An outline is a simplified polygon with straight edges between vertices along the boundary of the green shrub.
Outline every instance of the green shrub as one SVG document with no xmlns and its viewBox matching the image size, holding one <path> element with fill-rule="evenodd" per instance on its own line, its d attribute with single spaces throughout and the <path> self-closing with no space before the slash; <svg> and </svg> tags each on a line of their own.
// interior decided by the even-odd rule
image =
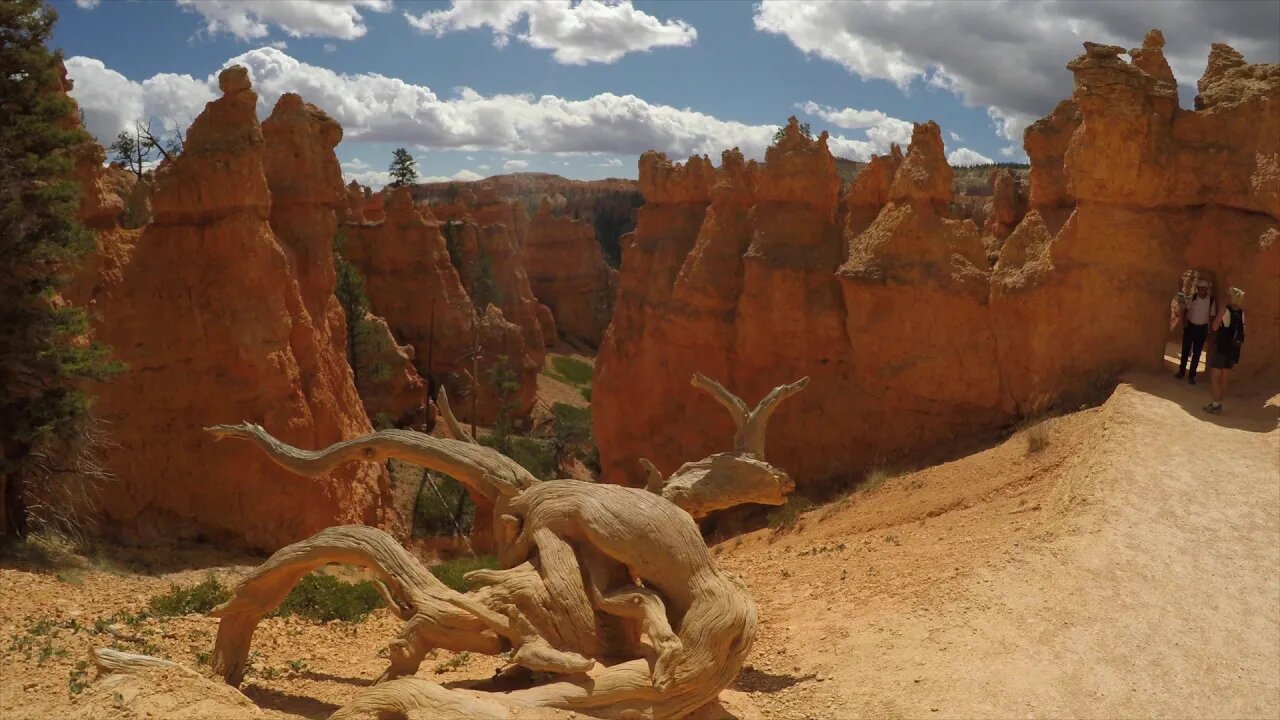
<svg viewBox="0 0 1280 720">
<path fill-rule="evenodd" d="M 551 443 L 533 438 L 521 436 L 511 436 L 508 441 L 510 458 L 519 464 L 540 480 L 547 480 L 554 479 L 557 474 L 557 464 L 554 449 Z"/>
<path fill-rule="evenodd" d="M 485 569 L 495 569 L 497 565 L 496 558 L 492 556 L 464 556 L 430 567 L 431 573 L 449 587 L 459 592 L 465 592 L 471 589 L 470 583 L 465 580 L 464 575 L 470 571 Z"/>
<path fill-rule="evenodd" d="M 232 592 L 215 577 L 211 576 L 200 583 L 190 587 L 180 587 L 175 584 L 171 585 L 169 591 L 161 595 L 152 597 L 148 604 L 148 611 L 152 616 L 167 617 L 207 613 L 230 598 Z"/>
<path fill-rule="evenodd" d="M 591 402 L 592 394 L 592 387 L 585 387 L 580 389 L 580 392 L 585 400 L 589 403 Z"/>
<path fill-rule="evenodd" d="M 454 479 L 446 475 L 429 472 L 418 490 L 413 511 L 413 536 L 418 537 L 469 533 L 474 520 L 475 507 L 464 487 Z"/>
<path fill-rule="evenodd" d="M 362 620 L 373 610 L 384 606 L 382 597 L 372 582 L 366 581 L 351 583 L 321 572 L 312 572 L 300 580 L 277 610 L 276 615 L 294 615 L 318 622 L 326 622 L 337 620 L 352 622 Z"/>
<path fill-rule="evenodd" d="M 592 367 L 587 363 L 572 357 L 556 355 L 551 358 L 551 362 L 554 373 L 558 378 L 570 384 L 578 386 L 590 385 L 593 373 Z"/>
</svg>

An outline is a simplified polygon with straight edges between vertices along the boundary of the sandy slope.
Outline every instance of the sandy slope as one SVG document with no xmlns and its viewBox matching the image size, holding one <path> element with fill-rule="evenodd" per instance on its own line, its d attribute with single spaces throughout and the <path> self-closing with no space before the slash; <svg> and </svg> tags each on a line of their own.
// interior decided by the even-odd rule
<svg viewBox="0 0 1280 720">
<path fill-rule="evenodd" d="M 748 694 L 742 714 L 774 718 L 887 717 L 1275 717 L 1280 716 L 1280 440 L 1275 411 L 1261 394 L 1228 405 L 1229 415 L 1213 418 L 1199 411 L 1207 393 L 1162 377 L 1141 376 L 1122 386 L 1102 408 L 1051 421 L 1049 448 L 1030 455 L 1021 436 L 980 454 L 893 481 L 836 512 L 819 510 L 806 516 L 806 528 L 770 543 L 770 532 L 756 533 L 721 557 L 746 577 L 762 607 L 762 634 L 753 665 L 738 684 Z"/>
<path fill-rule="evenodd" d="M 1222 418 L 1202 414 L 1205 390 L 1145 375 L 1122 385 L 1104 406 L 1048 421 L 1046 448 L 1030 453 L 1025 432 L 980 453 L 890 480 L 881 487 L 810 512 L 790 532 L 759 531 L 716 546 L 720 562 L 744 576 L 761 608 L 760 634 L 748 666 L 723 698 L 728 711 L 741 718 L 964 717 L 1275 717 L 1280 714 L 1280 430 L 1263 394 L 1232 403 Z M 114 639 L 92 629 L 94 619 L 140 609 L 171 582 L 194 583 L 211 571 L 232 580 L 255 561 L 196 550 L 158 554 L 112 550 L 125 564 L 62 572 L 0 561 L 0 717 L 139 717 L 140 702 L 91 689 L 72 697 L 68 677 L 89 647 L 107 645 Z M 293 619 L 267 619 L 255 644 L 257 673 L 245 686 L 246 694 L 272 718 L 325 717 L 380 671 L 379 651 L 399 623 L 381 611 L 363 623 L 320 626 Z M 192 615 L 124 629 L 152 651 L 193 667 L 211 645 L 216 620 Z M 443 653 L 424 664 L 421 675 L 440 682 L 490 676 L 496 661 L 477 657 L 454 669 Z M 73 618 L 82 627 L 29 635 L 39 619 L 65 624 Z M 26 652 L 12 648 L 19 636 L 34 641 Z M 45 641 L 57 652 L 40 658 Z"/>
</svg>

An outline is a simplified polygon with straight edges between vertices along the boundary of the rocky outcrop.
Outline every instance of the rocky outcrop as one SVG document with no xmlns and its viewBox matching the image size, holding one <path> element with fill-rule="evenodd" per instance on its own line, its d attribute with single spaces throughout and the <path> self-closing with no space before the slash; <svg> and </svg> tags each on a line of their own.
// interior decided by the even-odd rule
<svg viewBox="0 0 1280 720">
<path fill-rule="evenodd" d="M 340 213 L 340 221 L 344 222 L 359 223 L 364 222 L 365 218 L 364 210 L 367 198 L 366 189 L 353 179 L 345 188 L 345 197 L 346 203 L 344 212 Z"/>
<path fill-rule="evenodd" d="M 984 235 L 1003 241 L 1019 223 L 1027 211 L 1027 201 L 1025 193 L 1019 184 L 1014 174 L 1004 167 L 992 171 L 991 178 L 992 197 L 985 205 L 983 214 L 984 220 L 982 225 Z"/>
<path fill-rule="evenodd" d="M 410 426 L 415 427 L 430 426 L 434 418 L 434 407 L 429 402 L 426 384 L 414 366 L 415 350 L 411 345 L 401 345 L 397 343 L 390 328 L 384 319 L 369 313 L 364 318 L 360 331 L 362 335 L 353 367 L 357 389 L 369 417 L 377 428 Z"/>
<path fill-rule="evenodd" d="M 334 164 L 331 130 L 320 118 L 297 118 L 299 127 L 285 134 L 316 155 L 307 159 L 270 156 L 255 111 L 257 99 L 244 68 L 232 66 L 219 76 L 222 97 L 208 104 L 187 133 L 184 153 L 157 170 L 153 197 L 154 221 L 142 230 L 99 233 L 101 252 L 95 275 L 81 280 L 85 305 L 95 334 L 129 367 L 126 372 L 90 389 L 114 443 L 104 451 L 105 464 L 116 477 L 99 500 L 108 533 L 127 540 L 167 544 L 187 538 L 269 550 L 337 523 L 395 526 L 386 474 L 377 464 L 349 464 L 321 478 L 303 482 L 248 450 L 214 446 L 202 427 L 217 423 L 249 421 L 304 447 L 317 447 L 371 431 L 325 313 L 311 314 L 309 303 L 324 311 L 331 306 L 320 291 L 323 257 L 312 245 L 331 243 L 332 199 L 317 190 L 308 173 Z M 298 251 L 305 248 L 315 270 L 304 284 L 294 275 Z M 281 242 L 269 222 L 278 220 L 293 227 L 290 242 Z M 268 176 L 281 192 L 281 214 L 274 214 Z"/>
<path fill-rule="evenodd" d="M 611 316 L 614 290 L 609 269 L 592 226 L 569 217 L 553 215 L 550 199 L 544 200 L 528 227 L 523 254 L 532 292 L 554 315 L 558 331 L 568 337 L 594 347 L 599 345 Z"/>
<path fill-rule="evenodd" d="M 471 418 L 473 392 L 479 422 L 491 423 L 507 404 L 510 415 L 523 418 L 532 406 L 540 364 L 526 344 L 521 328 L 507 320 L 495 305 L 478 312 L 452 261 L 440 223 L 423 217 L 414 204 L 407 188 L 388 192 L 383 223 L 345 224 L 346 241 L 343 253 L 363 274 L 373 313 L 385 319 L 399 341 L 413 346 L 418 370 L 449 391 L 460 416 Z M 478 383 L 470 356 L 477 341 L 482 351 L 478 365 Z M 499 390 L 498 375 L 508 375 L 516 387 Z M 535 305 L 533 322 L 540 328 Z"/>
<path fill-rule="evenodd" d="M 116 227 L 127 209 L 127 202 L 134 189 L 136 176 L 116 165 L 104 167 L 106 156 L 105 149 L 84 132 L 82 142 L 72 148 L 73 178 L 80 190 L 79 220 L 88 228 L 100 230 Z M 75 84 L 67 75 L 65 65 L 58 60 L 53 86 L 47 89 L 49 93 L 69 94 Z M 61 129 L 83 131 L 83 122 L 74 110 L 58 122 Z"/>
<path fill-rule="evenodd" d="M 595 429 L 605 481 L 641 484 L 640 456 L 649 457 L 663 473 L 708 453 L 733 432 L 715 407 L 687 388 L 693 371 L 727 379 L 724 386 L 739 396 L 758 396 L 791 377 L 811 376 L 811 388 L 780 409 L 770 424 L 770 459 L 804 485 L 853 475 L 896 456 L 940 447 L 1002 427 L 1055 402 L 1065 402 L 1125 367 L 1160 368 L 1168 307 L 1184 270 L 1192 266 L 1248 291 L 1249 335 L 1238 376 L 1274 370 L 1280 351 L 1280 215 L 1273 196 L 1280 140 L 1280 83 L 1275 66 L 1253 66 L 1215 45 L 1196 112 L 1179 110 L 1158 33 L 1150 33 L 1131 65 L 1118 57 L 1123 49 L 1093 45 L 1071 65 L 1077 92 L 1025 133 L 1032 182 L 1024 218 L 1016 183 L 997 172 L 984 225 L 996 243 L 993 270 L 976 223 L 952 218 L 952 181 L 937 125 L 916 125 L 908 155 L 875 158 L 835 204 L 839 180 L 823 137 L 809 141 L 791 124 L 760 166 L 727 151 L 718 170 L 703 157 L 674 165 L 656 153 L 641 156 L 639 184 L 647 202 L 625 249 L 617 305 L 597 361 L 593 397 Z"/>
<path fill-rule="evenodd" d="M 1053 208 L 1074 207 L 1075 200 L 1069 189 L 1064 165 L 1066 152 L 1072 137 L 1081 122 L 1079 105 L 1074 98 L 1068 98 L 1058 104 L 1051 114 L 1034 122 L 1024 133 L 1024 149 L 1031 163 L 1029 205 L 1033 208 Z"/>
</svg>

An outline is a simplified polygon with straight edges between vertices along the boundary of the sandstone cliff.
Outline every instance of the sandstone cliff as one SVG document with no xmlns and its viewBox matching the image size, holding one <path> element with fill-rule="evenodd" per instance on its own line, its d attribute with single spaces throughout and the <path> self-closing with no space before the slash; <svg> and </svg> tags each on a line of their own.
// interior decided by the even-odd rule
<svg viewBox="0 0 1280 720">
<path fill-rule="evenodd" d="M 79 284 L 94 332 L 129 366 L 127 372 L 91 389 L 114 445 L 105 451 L 105 463 L 117 477 L 100 498 L 107 532 L 132 541 L 169 543 L 177 539 L 200 539 L 270 551 L 336 523 L 395 524 L 385 472 L 377 465 L 349 465 L 324 478 L 302 480 L 248 450 L 216 446 L 202 426 L 249 420 L 302 447 L 318 447 L 371 430 L 340 350 L 332 309 L 332 269 L 328 254 L 336 195 L 329 193 L 336 127 L 295 100 L 284 100 L 273 116 L 273 140 L 291 148 L 280 155 L 267 148 L 255 111 L 257 97 L 243 68 L 233 66 L 219 76 L 223 97 L 208 104 L 187 133 L 185 152 L 156 171 L 152 221 L 141 231 L 108 230 L 99 234 L 100 257 Z M 272 189 L 280 193 L 280 208 L 273 208 Z M 277 238 L 273 224 L 288 240 Z"/>
<path fill-rule="evenodd" d="M 726 379 L 725 386 L 748 401 L 787 379 L 809 375 L 813 386 L 780 409 L 770 424 L 769 458 L 804 484 L 852 475 L 895 456 L 977 436 L 1078 392 L 1123 367 L 1160 368 L 1169 302 L 1189 266 L 1248 292 L 1249 338 L 1237 376 L 1273 370 L 1280 351 L 1280 258 L 1276 170 L 1280 163 L 1280 68 L 1248 64 L 1226 46 L 1214 46 L 1195 112 L 1180 110 L 1158 32 L 1152 32 L 1129 64 L 1118 57 L 1124 49 L 1093 45 L 1069 65 L 1076 78 L 1076 93 L 1026 132 L 1031 184 L 1025 218 L 1015 184 L 997 174 L 984 226 L 997 243 L 989 251 L 975 222 L 950 218 L 951 177 L 936 124 L 916 125 L 909 153 L 874 159 L 837 202 L 839 178 L 823 137 L 809 141 L 792 124 L 761 166 L 727 151 L 718 170 L 705 157 L 674 165 L 655 152 L 641 156 L 640 186 L 646 202 L 625 247 L 617 305 L 597 362 L 593 398 L 596 435 L 606 481 L 640 484 L 639 456 L 649 457 L 664 473 L 716 449 L 733 431 L 716 406 L 687 387 L 693 370 Z M 987 252 L 999 252 L 990 271 Z"/>
<path fill-rule="evenodd" d="M 612 313 L 614 288 L 612 275 L 592 226 L 567 216 L 553 214 L 550 200 L 545 198 L 528 227 L 523 253 L 524 263 L 533 295 L 550 309 L 555 319 L 557 331 L 566 336 L 594 347 L 599 345 Z"/>
<path fill-rule="evenodd" d="M 509 404 L 508 412 L 517 417 L 525 416 L 532 406 L 541 349 L 529 350 L 522 328 L 509 321 L 495 305 L 477 311 L 451 259 L 441 223 L 424 217 L 415 206 L 407 188 L 387 193 L 384 222 L 345 225 L 344 256 L 359 268 L 366 281 L 367 294 L 375 314 L 386 319 L 398 341 L 413 345 L 417 367 L 437 385 L 444 385 L 454 400 L 458 416 L 471 418 L 471 394 L 477 392 L 478 421 L 488 423 L 497 417 L 504 402 Z M 510 373 L 517 388 L 499 392 L 496 376 Z M 469 354 L 478 341 L 481 351 L 478 383 Z M 533 323 L 540 334 L 541 326 L 534 309 Z"/>
</svg>

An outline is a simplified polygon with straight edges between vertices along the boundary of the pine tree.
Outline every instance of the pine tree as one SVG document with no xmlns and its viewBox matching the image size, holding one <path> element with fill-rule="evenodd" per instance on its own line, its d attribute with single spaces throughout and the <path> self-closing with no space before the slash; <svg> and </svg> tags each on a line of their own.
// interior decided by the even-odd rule
<svg viewBox="0 0 1280 720">
<path fill-rule="evenodd" d="M 398 148 L 393 151 L 393 160 L 389 169 L 392 180 L 389 187 L 399 187 L 416 183 L 418 179 L 418 174 L 416 168 L 416 162 L 405 148 Z"/>
<path fill-rule="evenodd" d="M 70 520 L 74 511 L 59 504 L 59 484 L 81 482 L 91 429 L 88 400 L 78 385 L 86 378 L 102 378 L 113 370 L 101 346 L 85 341 L 87 325 L 84 313 L 59 301 L 58 291 L 83 255 L 94 247 L 92 235 L 77 221 L 78 189 L 70 179 L 74 153 L 92 138 L 74 121 L 74 103 L 58 90 L 60 54 L 46 48 L 57 14 L 41 0 L 6 0 L 0 3 L 0 112 L 0 450 L 0 486 L 3 490 L 3 514 L 0 521 L 6 535 L 23 536 L 35 525 Z"/>
</svg>

